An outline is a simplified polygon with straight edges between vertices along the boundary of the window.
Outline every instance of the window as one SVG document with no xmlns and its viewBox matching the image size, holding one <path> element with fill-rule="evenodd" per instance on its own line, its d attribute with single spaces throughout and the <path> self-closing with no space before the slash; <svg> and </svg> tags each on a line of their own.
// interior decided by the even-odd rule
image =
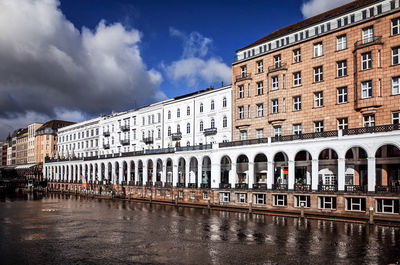
<svg viewBox="0 0 400 265">
<path fill-rule="evenodd" d="M 203 200 L 208 200 L 209 196 L 208 197 L 208 192 L 203 192 Z"/>
<path fill-rule="evenodd" d="M 254 194 L 254 200 L 253 200 L 255 204 L 260 205 L 265 205 L 266 203 L 266 194 Z"/>
<path fill-rule="evenodd" d="M 310 196 L 299 195 L 295 195 L 297 196 L 294 196 L 295 202 L 294 200 L 294 205 L 295 207 L 299 207 L 304 206 L 305 208 L 309 208 L 311 206 L 310 201 Z"/>
<path fill-rule="evenodd" d="M 321 66 L 319 66 L 314 68 L 314 81 L 315 83 L 320 82 L 324 81 L 323 80 L 323 67 Z"/>
<path fill-rule="evenodd" d="M 394 111 L 396 112 L 392 112 L 392 124 L 400 124 L 400 111 Z"/>
<path fill-rule="evenodd" d="M 220 202 L 223 203 L 230 202 L 230 193 L 228 192 L 221 192 L 219 193 L 220 197 Z"/>
<path fill-rule="evenodd" d="M 261 81 L 262 82 L 257 82 L 257 94 L 258 96 L 263 95 L 263 82 Z"/>
<path fill-rule="evenodd" d="M 238 88 L 239 96 L 239 98 L 244 98 L 244 85 L 240 85 Z"/>
<path fill-rule="evenodd" d="M 181 117 L 180 116 L 180 109 L 178 107 L 177 112 L 177 118 Z"/>
<path fill-rule="evenodd" d="M 362 100 L 363 99 L 370 98 L 372 97 L 372 82 L 371 80 L 369 81 L 365 81 L 361 83 Z"/>
<path fill-rule="evenodd" d="M 347 62 L 348 61 L 345 60 L 337 62 L 337 77 L 340 77 L 347 76 Z"/>
<path fill-rule="evenodd" d="M 202 132 L 204 129 L 204 125 L 203 121 L 200 121 L 200 131 Z"/>
<path fill-rule="evenodd" d="M 293 61 L 294 63 L 298 63 L 301 62 L 301 49 L 296 49 L 294 50 L 293 51 Z"/>
<path fill-rule="evenodd" d="M 347 102 L 348 98 L 347 91 L 347 87 L 341 87 L 337 89 L 337 93 L 338 101 L 337 99 L 338 104 L 348 103 Z"/>
<path fill-rule="evenodd" d="M 168 136 L 171 136 L 171 127 L 169 125 L 168 130 Z"/>
<path fill-rule="evenodd" d="M 161 130 L 162 129 L 158 128 L 158 136 L 157 134 L 159 140 L 161 137 Z"/>
<path fill-rule="evenodd" d="M 272 99 L 272 113 L 274 114 L 279 112 L 279 103 L 278 99 L 274 99 L 273 101 Z"/>
<path fill-rule="evenodd" d="M 368 53 L 363 53 L 361 56 L 361 66 L 362 70 L 367 70 L 372 68 L 372 56 L 371 52 L 366 52 Z"/>
<path fill-rule="evenodd" d="M 370 27 L 364 28 L 362 31 L 362 40 L 364 44 L 367 43 L 372 42 L 374 38 L 374 31 L 372 26 Z"/>
<path fill-rule="evenodd" d="M 178 123 L 177 128 L 177 133 L 178 133 L 182 132 L 180 130 L 180 125 Z"/>
<path fill-rule="evenodd" d="M 215 128 L 215 121 L 212 117 L 210 124 L 210 127 L 213 128 Z"/>
<path fill-rule="evenodd" d="M 223 103 L 222 106 L 223 104 L 223 108 L 227 107 L 227 100 L 225 96 L 223 99 Z"/>
<path fill-rule="evenodd" d="M 275 56 L 274 57 L 274 67 L 276 68 L 280 68 L 281 66 L 281 55 L 277 55 Z"/>
<path fill-rule="evenodd" d="M 241 106 L 239 107 L 238 108 L 238 113 L 239 117 L 237 118 L 241 119 L 244 119 L 244 108 L 245 107 Z"/>
<path fill-rule="evenodd" d="M 257 62 L 257 73 L 262 73 L 263 71 L 263 61 L 261 60 Z"/>
<path fill-rule="evenodd" d="M 247 140 L 247 131 L 242 131 L 240 132 L 241 134 L 241 140 Z"/>
<path fill-rule="evenodd" d="M 184 196 L 184 192 L 182 191 L 178 191 L 178 196 L 179 198 L 183 198 Z"/>
<path fill-rule="evenodd" d="M 363 118 L 363 123 L 364 127 L 374 127 L 375 125 L 375 115 L 371 114 L 373 115 L 365 115 Z"/>
<path fill-rule="evenodd" d="M 237 198 L 235 199 L 237 199 L 237 203 L 247 203 L 247 193 L 238 193 L 236 194 Z"/>
<path fill-rule="evenodd" d="M 324 131 L 324 122 L 322 121 L 315 121 L 314 124 L 314 132 L 319 133 Z"/>
<path fill-rule="evenodd" d="M 281 126 L 274 126 L 273 128 L 274 132 L 274 136 L 276 137 L 280 137 L 282 133 L 282 129 Z"/>
<path fill-rule="evenodd" d="M 187 116 L 190 116 L 190 107 L 188 105 L 187 110 Z"/>
<path fill-rule="evenodd" d="M 264 137 L 264 130 L 262 129 L 257 129 L 256 131 L 256 135 L 257 139 L 265 138 Z"/>
<path fill-rule="evenodd" d="M 337 51 L 343 50 L 347 48 L 347 37 L 346 35 L 342 35 L 337 37 Z"/>
<path fill-rule="evenodd" d="M 246 77 L 247 75 L 247 66 L 245 65 L 243 66 L 241 66 L 241 77 Z"/>
<path fill-rule="evenodd" d="M 264 116 L 263 113 L 263 104 L 257 104 L 257 117 L 263 117 Z"/>
<path fill-rule="evenodd" d="M 158 123 L 162 122 L 161 121 L 161 113 L 158 113 L 157 117 L 158 115 Z"/>
<path fill-rule="evenodd" d="M 211 107 L 210 105 L 212 111 L 213 110 L 215 109 L 215 103 L 213 99 L 211 102 Z"/>
<path fill-rule="evenodd" d="M 336 197 L 318 197 L 319 201 L 319 208 L 322 209 L 328 209 L 332 210 L 336 209 Z"/>
<path fill-rule="evenodd" d="M 187 134 L 190 134 L 190 128 L 191 130 L 190 126 L 190 123 L 187 123 Z"/>
<path fill-rule="evenodd" d="M 392 80 L 392 95 L 399 95 L 400 93 L 400 76 L 396 77 L 393 77 Z"/>
<path fill-rule="evenodd" d="M 302 85 L 301 84 L 301 72 L 295 72 L 297 73 L 293 73 L 293 85 L 294 87 Z"/>
<path fill-rule="evenodd" d="M 171 111 L 168 111 L 168 119 L 171 119 Z"/>
<path fill-rule="evenodd" d="M 399 200 L 391 199 L 376 199 L 376 208 L 378 213 L 384 213 L 399 214 Z"/>
<path fill-rule="evenodd" d="M 227 121 L 228 123 L 227 118 L 225 115 L 223 118 L 223 128 L 227 128 Z"/>
<path fill-rule="evenodd" d="M 204 109 L 203 108 L 203 103 L 200 103 L 200 113 L 202 113 Z"/>
<path fill-rule="evenodd" d="M 395 18 L 394 20 L 393 18 L 391 25 L 392 35 L 398 35 L 400 32 L 400 18 Z"/>
<path fill-rule="evenodd" d="M 366 211 L 366 199 L 364 198 L 346 198 L 346 210 L 349 211 Z"/>
<path fill-rule="evenodd" d="M 337 121 L 338 130 L 343 130 L 348 129 L 348 118 L 338 118 Z"/>
<path fill-rule="evenodd" d="M 396 48 L 392 48 L 392 65 L 398 65 L 400 60 L 400 47 L 394 47 Z"/>
<path fill-rule="evenodd" d="M 293 127 L 293 134 L 298 135 L 300 135 L 302 132 L 302 125 L 300 124 L 294 124 Z"/>
<path fill-rule="evenodd" d="M 314 107 L 317 108 L 323 107 L 323 92 L 322 91 L 314 93 Z"/>
<path fill-rule="evenodd" d="M 279 194 L 280 195 L 273 195 L 274 201 L 273 199 L 274 204 L 272 205 L 277 206 L 287 206 L 287 195 L 283 195 Z"/>
<path fill-rule="evenodd" d="M 277 76 L 273 76 L 272 79 L 272 90 L 276 90 L 279 89 L 279 77 Z"/>
<path fill-rule="evenodd" d="M 314 45 L 314 57 L 319 57 L 323 55 L 323 47 L 322 42 L 320 42 L 315 44 Z"/>
<path fill-rule="evenodd" d="M 300 111 L 301 109 L 301 96 L 297 96 L 293 97 L 293 111 Z"/>
</svg>

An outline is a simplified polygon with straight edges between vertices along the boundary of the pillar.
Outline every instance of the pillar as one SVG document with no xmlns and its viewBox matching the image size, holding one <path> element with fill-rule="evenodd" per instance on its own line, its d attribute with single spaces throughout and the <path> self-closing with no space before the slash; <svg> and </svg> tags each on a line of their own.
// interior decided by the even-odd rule
<svg viewBox="0 0 400 265">
<path fill-rule="evenodd" d="M 173 170 L 172 179 L 172 185 L 175 187 L 178 181 L 178 163 L 174 162 L 173 163 L 173 167 L 172 172 Z"/>
<path fill-rule="evenodd" d="M 82 166 L 83 174 L 82 181 L 83 183 L 87 183 L 86 174 L 86 168 L 84 163 Z"/>
<path fill-rule="evenodd" d="M 187 187 L 187 184 L 190 183 L 191 183 L 190 176 L 190 160 L 188 164 L 188 161 L 186 161 L 185 166 L 185 179 L 184 186 Z"/>
<path fill-rule="evenodd" d="M 313 191 L 314 191 L 318 190 L 318 186 L 319 182 L 318 178 L 319 176 L 319 163 L 318 159 L 312 159 L 312 170 L 311 168 L 312 174 L 312 182 L 311 180 L 312 187 L 311 187 Z"/>
<path fill-rule="evenodd" d="M 248 185 L 249 189 L 252 189 L 253 188 L 254 180 L 254 162 L 249 162 L 248 173 Z"/>
<path fill-rule="evenodd" d="M 216 163 L 211 165 L 211 183 L 211 188 L 219 188 L 221 176 L 220 177 L 221 172 L 221 168 L 219 163 Z"/>
<path fill-rule="evenodd" d="M 161 180 L 163 185 L 165 185 L 167 176 L 167 164 L 166 166 L 167 161 L 165 159 L 162 163 L 162 169 Z"/>
<path fill-rule="evenodd" d="M 135 177 L 135 181 L 139 181 L 139 165 L 138 161 L 135 161 L 134 166 Z"/>
<path fill-rule="evenodd" d="M 268 161 L 267 164 L 267 187 L 268 189 L 272 189 L 272 185 L 274 184 L 274 163 L 272 161 Z"/>
<path fill-rule="evenodd" d="M 148 175 L 147 164 L 146 166 L 144 162 L 143 165 L 143 186 L 147 184 L 146 183 L 148 182 Z"/>
<path fill-rule="evenodd" d="M 157 160 L 154 162 L 153 160 L 153 181 L 152 179 L 153 183 L 154 184 L 157 180 Z"/>
<path fill-rule="evenodd" d="M 375 191 L 376 179 L 376 158 L 374 157 L 368 157 L 368 192 L 373 192 Z"/>
<path fill-rule="evenodd" d="M 345 158 L 341 157 L 339 157 L 338 160 L 338 191 L 344 191 L 345 187 Z"/>
<path fill-rule="evenodd" d="M 229 172 L 229 183 L 230 183 L 232 188 L 234 188 L 236 183 L 237 183 L 237 168 L 236 163 L 232 163 L 231 168 L 231 170 Z"/>
<path fill-rule="evenodd" d="M 202 182 L 202 161 L 198 161 L 198 167 L 197 172 L 198 170 L 197 177 L 197 182 L 199 188 Z M 210 179 L 209 181 L 211 181 Z"/>
<path fill-rule="evenodd" d="M 123 162 L 122 160 L 119 164 L 119 174 L 118 183 L 115 184 L 120 185 L 121 185 L 123 180 Z"/>
<path fill-rule="evenodd" d="M 294 189 L 295 179 L 295 162 L 293 160 L 289 160 L 288 163 L 288 190 L 292 190 Z"/>
</svg>

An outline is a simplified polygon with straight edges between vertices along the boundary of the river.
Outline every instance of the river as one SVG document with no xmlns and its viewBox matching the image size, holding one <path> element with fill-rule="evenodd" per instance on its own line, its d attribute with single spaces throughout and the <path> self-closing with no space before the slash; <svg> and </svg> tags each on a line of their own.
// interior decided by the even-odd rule
<svg viewBox="0 0 400 265">
<path fill-rule="evenodd" d="M 46 197 L 29 195 L 1 197 L 0 202 L 0 264 L 170 264 L 388 264 L 400 261 L 400 229 L 395 227 L 373 226 L 361 224 L 258 215 L 253 215 L 196 209 L 134 202 L 93 199 L 57 194 L 51 194 Z"/>
</svg>

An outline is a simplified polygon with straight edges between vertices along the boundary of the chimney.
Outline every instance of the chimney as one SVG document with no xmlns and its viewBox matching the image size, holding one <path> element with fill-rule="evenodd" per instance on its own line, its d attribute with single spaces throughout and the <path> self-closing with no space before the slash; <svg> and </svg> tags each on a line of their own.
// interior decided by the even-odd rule
<svg viewBox="0 0 400 265">
<path fill-rule="evenodd" d="M 222 80 L 221 82 L 221 87 L 225 86 L 224 85 L 224 82 Z"/>
</svg>

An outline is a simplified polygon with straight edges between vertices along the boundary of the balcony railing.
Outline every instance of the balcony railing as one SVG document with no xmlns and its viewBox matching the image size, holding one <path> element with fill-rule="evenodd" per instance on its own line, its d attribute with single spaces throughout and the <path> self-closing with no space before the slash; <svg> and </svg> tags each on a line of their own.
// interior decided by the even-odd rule
<svg viewBox="0 0 400 265">
<path fill-rule="evenodd" d="M 151 149 L 145 150 L 145 154 L 161 154 L 174 153 L 175 151 L 175 149 L 173 148 L 164 148 L 162 149 Z"/>
<path fill-rule="evenodd" d="M 108 131 L 104 131 L 103 134 L 104 137 L 109 137 L 110 136 L 110 132 Z"/>
<path fill-rule="evenodd" d="M 152 144 L 154 141 L 153 137 L 145 137 L 144 139 L 143 137 L 143 142 L 146 144 Z"/>
<path fill-rule="evenodd" d="M 327 192 L 336 192 L 338 189 L 337 185 L 318 185 L 318 191 Z"/>
<path fill-rule="evenodd" d="M 156 181 L 154 184 L 155 187 L 162 187 L 162 182 L 160 181 Z"/>
<path fill-rule="evenodd" d="M 205 136 L 208 136 L 217 134 L 217 128 L 207 128 L 206 130 L 205 128 L 203 132 Z"/>
<path fill-rule="evenodd" d="M 251 79 L 251 73 L 242 73 L 241 75 L 237 75 L 236 78 L 236 82 L 239 82 L 244 80 Z"/>
<path fill-rule="evenodd" d="M 220 189 L 230 189 L 231 188 L 231 184 L 229 183 L 220 183 L 219 186 Z"/>
<path fill-rule="evenodd" d="M 205 145 L 188 146 L 178 147 L 176 147 L 176 150 L 177 152 L 182 151 L 188 151 L 205 150 L 212 149 L 212 144 L 207 144 Z"/>
<path fill-rule="evenodd" d="M 363 38 L 362 40 L 358 40 L 358 41 L 354 43 L 354 48 L 357 49 L 358 49 L 372 45 L 381 45 L 383 44 L 382 40 L 382 36 L 373 36 L 375 37 Z"/>
<path fill-rule="evenodd" d="M 141 181 L 136 181 L 136 186 L 143 186 L 143 182 Z"/>
<path fill-rule="evenodd" d="M 197 188 L 197 184 L 195 183 L 188 183 L 188 188 Z"/>
<path fill-rule="evenodd" d="M 172 141 L 176 141 L 181 140 L 182 136 L 182 133 L 178 132 L 176 133 L 172 133 L 171 135 Z"/>
<path fill-rule="evenodd" d="M 135 184 L 135 182 L 133 181 L 129 181 L 128 184 L 130 186 L 134 186 Z"/>
<path fill-rule="evenodd" d="M 146 184 L 147 187 L 152 187 L 153 186 L 153 182 L 149 181 L 147 181 Z"/>
<path fill-rule="evenodd" d="M 176 185 L 177 188 L 184 188 L 185 187 L 185 183 L 183 183 L 177 182 Z"/>
<path fill-rule="evenodd" d="M 172 188 L 173 187 L 173 183 L 171 182 L 165 182 L 164 187 L 168 188 Z"/>
<path fill-rule="evenodd" d="M 210 184 L 211 183 L 201 183 L 200 186 L 200 188 L 205 189 L 209 189 L 211 187 Z"/>
<path fill-rule="evenodd" d="M 275 64 L 271 66 L 268 67 L 268 73 L 275 72 L 281 70 L 287 70 L 287 64 L 285 63 L 279 63 Z"/>
<path fill-rule="evenodd" d="M 400 125 L 398 124 L 391 124 L 387 125 L 383 125 L 370 127 L 366 127 L 347 129 L 343 130 L 343 135 L 355 135 L 369 133 L 389 132 L 391 131 L 400 130 Z"/>
<path fill-rule="evenodd" d="M 253 189 L 256 190 L 267 190 L 267 184 L 265 183 L 256 183 L 254 184 L 253 185 Z"/>
<path fill-rule="evenodd" d="M 310 191 L 311 189 L 311 185 L 307 184 L 301 184 L 297 183 L 299 184 L 295 184 L 295 191 Z"/>
<path fill-rule="evenodd" d="M 248 189 L 248 184 L 246 183 L 236 183 L 235 185 L 235 189 Z"/>
<path fill-rule="evenodd" d="M 122 145 L 129 145 L 130 144 L 130 140 L 128 139 L 121 139 L 120 142 Z"/>
<path fill-rule="evenodd" d="M 375 191 L 378 193 L 400 193 L 400 186 L 388 186 L 376 185 L 375 187 Z"/>
<path fill-rule="evenodd" d="M 290 135 L 279 136 L 273 137 L 271 138 L 271 142 L 283 142 L 288 141 L 303 140 L 319 138 L 336 137 L 338 136 L 338 131 L 333 131 L 316 132 L 312 133 L 305 133 Z"/>
<path fill-rule="evenodd" d="M 219 147 L 231 147 L 235 146 L 250 145 L 257 144 L 268 143 L 268 138 L 259 138 L 261 139 L 257 139 L 245 140 L 237 141 L 227 142 L 219 143 Z"/>
<path fill-rule="evenodd" d="M 367 186 L 353 185 L 345 185 L 345 191 L 348 192 L 367 192 Z"/>
<path fill-rule="evenodd" d="M 284 191 L 288 190 L 288 185 L 286 184 L 273 184 L 272 187 L 273 190 L 286 190 Z"/>
<path fill-rule="evenodd" d="M 121 131 L 128 131 L 130 129 L 130 125 L 128 124 L 124 124 L 120 126 Z"/>
</svg>

